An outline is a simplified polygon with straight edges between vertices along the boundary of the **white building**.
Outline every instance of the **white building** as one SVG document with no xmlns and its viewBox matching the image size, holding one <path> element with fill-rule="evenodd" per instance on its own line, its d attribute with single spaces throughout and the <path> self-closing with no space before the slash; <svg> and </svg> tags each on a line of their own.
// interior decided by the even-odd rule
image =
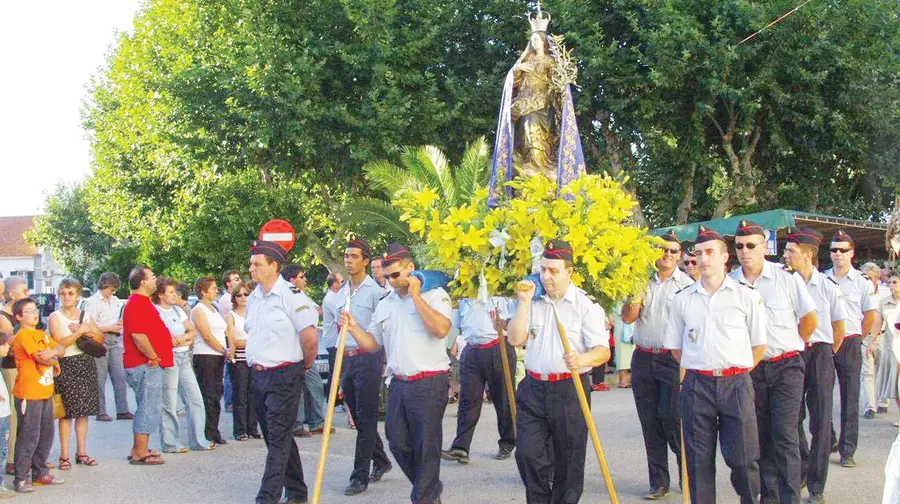
<svg viewBox="0 0 900 504">
<path fill-rule="evenodd" d="M 26 278 L 28 283 L 28 287 L 31 294 L 40 294 L 55 293 L 59 283 L 66 275 L 59 265 L 55 262 L 49 250 L 32 246 L 25 240 L 24 233 L 32 228 L 35 216 L 14 216 L 12 217 L 0 217 L 0 277 L 19 276 Z"/>
</svg>

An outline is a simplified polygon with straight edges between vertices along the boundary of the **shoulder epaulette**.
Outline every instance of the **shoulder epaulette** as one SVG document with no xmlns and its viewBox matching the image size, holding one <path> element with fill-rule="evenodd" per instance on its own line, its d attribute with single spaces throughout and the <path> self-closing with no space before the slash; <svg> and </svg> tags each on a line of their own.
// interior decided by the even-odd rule
<svg viewBox="0 0 900 504">
<path fill-rule="evenodd" d="M 835 285 L 838 285 L 839 287 L 839 283 L 833 278 L 831 276 L 825 275 L 825 277 Z"/>
<path fill-rule="evenodd" d="M 737 283 L 747 288 L 754 290 L 756 290 L 756 288 L 742 280 L 739 280 Z"/>
<path fill-rule="evenodd" d="M 379 301 L 383 300 L 390 295 L 390 291 L 385 291 L 379 299 Z"/>
<path fill-rule="evenodd" d="M 295 286 L 291 286 L 290 289 L 294 294 L 302 293 L 302 290 Z"/>
<path fill-rule="evenodd" d="M 680 293 L 689 287 L 691 286 L 689 285 L 684 287 L 683 287 L 675 292 L 676 295 Z"/>
</svg>

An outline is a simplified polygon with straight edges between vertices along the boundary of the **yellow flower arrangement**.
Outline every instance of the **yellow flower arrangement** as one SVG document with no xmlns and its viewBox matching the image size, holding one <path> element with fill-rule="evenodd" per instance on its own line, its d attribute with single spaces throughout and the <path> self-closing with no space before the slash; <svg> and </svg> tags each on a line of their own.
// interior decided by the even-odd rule
<svg viewBox="0 0 900 504">
<path fill-rule="evenodd" d="M 469 203 L 442 212 L 434 205 L 438 195 L 431 189 L 401 192 L 392 203 L 402 211 L 401 219 L 409 224 L 410 230 L 424 239 L 426 256 L 436 263 L 425 266 L 447 272 L 454 279 L 450 286 L 454 297 L 476 298 L 483 281 L 489 295 L 512 295 L 515 283 L 531 273 L 543 243 L 555 238 L 563 239 L 572 246 L 575 260 L 574 283 L 608 308 L 628 297 L 641 295 L 660 255 L 661 240 L 626 223 L 636 202 L 622 187 L 622 183 L 607 175 L 589 174 L 565 186 L 557 198 L 555 184 L 542 175 L 517 178 L 508 184 L 518 195 L 491 209 L 487 208 L 487 189 L 477 190 Z"/>
</svg>

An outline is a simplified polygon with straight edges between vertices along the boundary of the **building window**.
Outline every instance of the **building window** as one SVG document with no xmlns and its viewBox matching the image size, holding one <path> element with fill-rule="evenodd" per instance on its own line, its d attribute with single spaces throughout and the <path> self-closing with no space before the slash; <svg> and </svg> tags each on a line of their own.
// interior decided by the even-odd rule
<svg viewBox="0 0 900 504">
<path fill-rule="evenodd" d="M 25 278 L 27 282 L 27 287 L 29 291 L 34 289 L 34 271 L 10 271 L 10 277 L 21 277 Z"/>
</svg>

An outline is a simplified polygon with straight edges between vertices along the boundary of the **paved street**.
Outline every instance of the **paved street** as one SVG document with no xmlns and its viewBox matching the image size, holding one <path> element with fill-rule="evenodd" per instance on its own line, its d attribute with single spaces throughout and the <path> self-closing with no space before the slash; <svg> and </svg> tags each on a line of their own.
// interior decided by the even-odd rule
<svg viewBox="0 0 900 504">
<path fill-rule="evenodd" d="M 89 454 L 101 461 L 98 467 L 75 466 L 71 472 L 51 471 L 69 480 L 63 487 L 39 487 L 34 494 L 17 496 L 16 502 L 40 503 L 59 502 L 94 504 L 133 501 L 143 503 L 185 502 L 210 503 L 253 503 L 264 463 L 265 449 L 263 441 L 232 442 L 213 452 L 167 455 L 167 465 L 155 467 L 129 466 L 125 459 L 130 447 L 130 422 L 95 423 L 92 419 L 89 437 Z M 496 421 L 492 406 L 486 403 L 475 438 L 469 466 L 443 462 L 441 475 L 445 486 L 443 502 L 472 504 L 503 503 L 525 503 L 524 493 L 513 460 L 501 462 L 491 458 L 496 451 Z M 640 497 L 647 487 L 643 444 L 630 390 L 612 388 L 610 392 L 593 392 L 594 415 L 621 503 L 643 502 Z M 898 430 L 890 425 L 899 416 L 893 404 L 890 413 L 873 420 L 861 420 L 861 436 L 856 469 L 841 469 L 833 455 L 825 496 L 829 503 L 880 503 L 884 462 Z M 346 498 L 342 493 L 351 470 L 355 432 L 346 428 L 344 413 L 336 415 L 337 432 L 332 436 L 322 503 L 409 503 L 410 484 L 398 469 L 389 473 L 382 482 L 371 485 L 365 494 Z M 609 503 L 596 457 L 589 446 L 583 503 Z M 298 440 L 307 482 L 312 487 L 321 437 Z M 719 503 L 738 502 L 728 480 L 728 471 L 720 457 L 718 477 Z M 448 446 L 455 431 L 456 405 L 447 408 L 444 424 L 444 446 Z M 222 434 L 231 433 L 231 415 L 222 414 Z M 667 502 L 680 502 L 680 494 L 674 493 Z M 51 453 L 55 463 L 59 452 L 56 445 Z M 152 445 L 158 448 L 158 438 L 153 436 Z"/>
</svg>

